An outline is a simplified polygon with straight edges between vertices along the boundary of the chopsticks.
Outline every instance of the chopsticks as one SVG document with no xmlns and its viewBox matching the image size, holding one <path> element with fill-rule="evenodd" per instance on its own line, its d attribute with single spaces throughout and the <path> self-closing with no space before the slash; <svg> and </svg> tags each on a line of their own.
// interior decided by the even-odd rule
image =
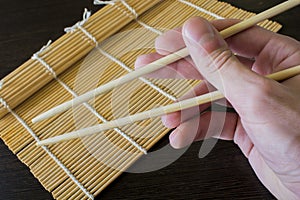
<svg viewBox="0 0 300 200">
<path fill-rule="evenodd" d="M 184 48 L 174 53 L 164 57 L 126 75 L 112 81 L 82 95 L 72 100 L 68 101 L 45 112 L 32 119 L 32 122 L 35 123 L 49 118 L 57 114 L 59 114 L 75 106 L 85 102 L 95 97 L 96 96 L 109 91 L 114 88 L 133 80 L 147 74 L 157 70 L 167 65 L 185 57 L 189 55 L 187 48 Z M 289 0 L 265 11 L 259 14 L 239 23 L 232 26 L 220 32 L 223 38 L 225 39 L 246 29 L 264 20 L 272 17 L 283 12 L 300 4 L 300 0 Z"/>
<path fill-rule="evenodd" d="M 117 127 L 122 126 L 150 118 L 155 117 L 185 109 L 210 102 L 220 99 L 224 97 L 222 93 L 218 91 L 213 92 L 209 93 L 196 97 L 185 100 L 175 103 L 162 107 L 157 108 L 125 117 L 121 118 L 94 126 L 82 129 L 72 132 L 61 135 L 43 140 L 37 143 L 37 145 L 48 145 L 77 138 L 86 136 Z M 300 74 L 300 65 L 291 68 L 268 75 L 266 77 L 277 81 L 281 81 L 292 77 L 296 75 Z"/>
</svg>

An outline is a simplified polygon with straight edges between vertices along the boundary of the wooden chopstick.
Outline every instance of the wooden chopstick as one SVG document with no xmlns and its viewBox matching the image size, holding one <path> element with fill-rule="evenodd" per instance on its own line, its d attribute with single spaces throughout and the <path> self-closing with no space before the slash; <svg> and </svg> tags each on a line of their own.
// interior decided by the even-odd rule
<svg viewBox="0 0 300 200">
<path fill-rule="evenodd" d="M 43 113 L 32 119 L 32 124 L 49 118 L 55 115 L 63 112 L 69 109 L 74 106 L 78 105 L 87 101 L 95 97 L 96 96 L 113 89 L 114 88 L 121 85 L 147 74 L 157 70 L 167 65 L 185 57 L 189 55 L 187 48 L 184 48 L 170 55 L 166 56 L 147 65 L 130 73 L 101 86 L 78 97 L 73 99 L 51 109 Z M 272 17 L 283 12 L 300 4 L 300 0 L 289 0 L 265 11 L 246 20 L 232 26 L 220 32 L 223 38 L 225 39 L 246 29 L 264 20 Z"/>
<path fill-rule="evenodd" d="M 40 141 L 37 145 L 45 145 L 54 144 L 58 142 L 65 141 L 81 137 L 90 135 L 113 128 L 122 126 L 150 118 L 155 117 L 185 109 L 210 102 L 220 99 L 224 97 L 222 93 L 218 91 L 213 92 L 209 93 L 196 97 L 185 100 L 175 103 L 162 107 L 157 108 L 125 117 L 121 118 L 94 126 L 68 133 Z M 296 75 L 300 74 L 300 65 L 285 70 L 268 75 L 266 77 L 277 81 L 281 81 L 287 79 Z"/>
</svg>

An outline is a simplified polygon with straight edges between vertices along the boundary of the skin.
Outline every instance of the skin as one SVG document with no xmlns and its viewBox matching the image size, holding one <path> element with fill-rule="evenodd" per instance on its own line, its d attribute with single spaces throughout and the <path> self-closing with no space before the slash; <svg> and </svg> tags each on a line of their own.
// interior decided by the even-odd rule
<svg viewBox="0 0 300 200">
<path fill-rule="evenodd" d="M 186 46 L 191 56 L 152 73 L 147 77 L 164 78 L 175 78 L 198 79 L 205 80 L 192 91 L 181 98 L 183 99 L 206 93 L 212 88 L 216 88 L 223 93 L 227 101 L 227 106 L 232 106 L 237 113 L 214 113 L 214 118 L 211 120 L 212 112 L 205 112 L 200 116 L 199 112 L 205 110 L 210 104 L 202 105 L 195 109 L 188 109 L 184 111 L 173 113 L 161 118 L 166 127 L 175 129 L 170 135 L 170 143 L 175 148 L 181 148 L 193 142 L 209 137 L 217 137 L 221 139 L 232 140 L 237 144 L 249 161 L 258 178 L 273 195 L 280 199 L 300 199 L 300 79 L 299 75 L 279 83 L 262 76 L 300 64 L 300 43 L 292 38 L 274 33 L 258 27 L 253 27 L 227 39 L 223 40 L 218 31 L 237 23 L 237 20 L 221 20 L 209 22 L 202 18 L 196 17 L 188 20 L 183 27 L 169 31 L 157 38 L 155 45 L 157 53 L 140 56 L 136 62 L 136 68 L 141 67 L 159 58 L 176 51 Z M 219 125 L 218 118 L 225 118 L 225 122 Z M 190 131 L 193 126 L 198 126 L 198 131 Z"/>
</svg>

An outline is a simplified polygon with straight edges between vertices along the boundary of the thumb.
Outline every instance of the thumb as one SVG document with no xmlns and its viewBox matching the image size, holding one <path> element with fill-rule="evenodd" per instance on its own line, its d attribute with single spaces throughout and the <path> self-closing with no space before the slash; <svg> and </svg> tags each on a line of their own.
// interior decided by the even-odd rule
<svg viewBox="0 0 300 200">
<path fill-rule="evenodd" d="M 183 28 L 183 35 L 185 43 L 194 62 L 197 68 L 202 75 L 207 80 L 222 93 L 232 104 L 239 103 L 237 95 L 244 94 L 249 90 L 254 89 L 251 87 L 256 87 L 257 80 L 263 78 L 241 64 L 231 51 L 225 41 L 217 30 L 209 22 L 204 19 L 199 17 L 195 17 L 186 22 Z"/>
</svg>

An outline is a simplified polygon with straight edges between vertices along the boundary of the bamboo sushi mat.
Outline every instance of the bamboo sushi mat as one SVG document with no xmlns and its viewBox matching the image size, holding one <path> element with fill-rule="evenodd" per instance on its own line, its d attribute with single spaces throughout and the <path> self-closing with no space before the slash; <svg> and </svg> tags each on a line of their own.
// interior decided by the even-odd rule
<svg viewBox="0 0 300 200">
<path fill-rule="evenodd" d="M 187 19 L 193 16 L 201 16 L 210 20 L 228 18 L 246 19 L 254 15 L 225 3 L 214 0 L 163 0 L 128 0 L 125 2 L 119 1 L 109 4 L 90 17 L 85 13 L 84 20 L 72 28 L 64 35 L 50 45 L 44 48 L 25 63 L 3 79 L 0 83 L 0 130 L 1 138 L 13 153 L 25 164 L 29 167 L 32 173 L 51 194 L 56 199 L 92 199 L 97 195 L 165 135 L 169 132 L 161 123 L 159 118 L 144 121 L 100 133 L 95 135 L 53 145 L 40 147 L 36 146 L 37 141 L 85 127 L 171 103 L 199 82 L 194 80 L 144 79 L 139 79 L 98 97 L 93 100 L 48 120 L 35 124 L 31 124 L 31 119 L 39 114 L 76 96 L 119 77 L 133 70 L 134 63 L 137 56 L 154 51 L 153 43 L 156 37 L 166 30 L 181 26 Z M 282 27 L 278 23 L 267 20 L 259 24 L 272 31 L 277 31 Z"/>
</svg>

